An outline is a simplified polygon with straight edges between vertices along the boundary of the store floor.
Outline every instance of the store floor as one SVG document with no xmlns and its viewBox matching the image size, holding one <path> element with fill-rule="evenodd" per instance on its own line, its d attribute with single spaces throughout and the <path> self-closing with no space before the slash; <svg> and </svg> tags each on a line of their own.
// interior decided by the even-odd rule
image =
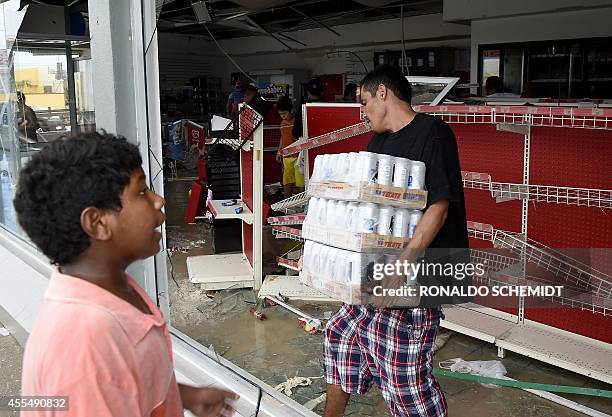
<svg viewBox="0 0 612 417">
<path fill-rule="evenodd" d="M 311 378 L 307 386 L 294 388 L 291 397 L 303 405 L 318 398 L 325 392 L 321 359 L 323 334 L 310 335 L 300 328 L 295 315 L 280 306 L 264 309 L 267 320 L 259 321 L 249 311 L 255 300 L 255 294 L 249 290 L 231 290 L 207 293 L 189 282 L 186 266 L 186 256 L 212 254 L 212 231 L 207 224 L 185 225 L 182 219 L 184 208 L 180 204 L 191 185 L 188 181 L 171 182 L 165 187 L 168 216 L 167 233 L 169 247 L 181 248 L 170 257 L 173 277 L 169 279 L 171 320 L 173 325 L 206 347 L 212 347 L 217 354 L 233 362 L 273 387 L 297 376 Z M 489 388 L 479 384 L 447 378 L 439 378 L 449 406 L 449 417 L 473 417 L 475 413 L 489 417 L 522 417 L 526 416 L 547 417 L 571 417 L 584 415 L 524 391 L 512 388 Z M 509 352 L 502 361 L 510 377 L 520 380 L 544 383 L 612 389 L 609 385 Z M 467 360 L 495 360 L 497 351 L 493 345 L 459 334 L 454 334 L 435 356 L 434 365 L 443 360 L 458 357 Z M 374 388 L 366 396 L 353 396 L 344 415 L 382 417 L 391 416 L 378 390 Z M 326 312 L 335 311 L 340 304 L 290 301 L 293 305 L 316 317 L 322 318 Z M 570 399 L 612 415 L 612 403 L 602 398 L 562 394 Z M 285 248 L 289 242 L 265 238 L 264 253 Z M 322 414 L 324 401 L 314 407 L 315 413 Z"/>
<path fill-rule="evenodd" d="M 0 336 L 0 397 L 7 396 L 18 395 L 20 391 L 23 350 L 14 337 L 10 335 L 6 336 Z M 0 417 L 15 417 L 19 415 L 16 411 L 12 411 L 0 410 Z M 0 327 L 5 327 L 1 322 Z"/>
</svg>

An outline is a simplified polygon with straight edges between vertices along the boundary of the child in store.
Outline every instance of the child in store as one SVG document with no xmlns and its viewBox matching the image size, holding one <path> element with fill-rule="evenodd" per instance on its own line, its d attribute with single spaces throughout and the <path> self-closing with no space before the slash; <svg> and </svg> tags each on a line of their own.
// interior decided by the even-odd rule
<svg viewBox="0 0 612 417">
<path fill-rule="evenodd" d="M 292 111 L 292 102 L 288 97 L 284 97 L 278 100 L 277 107 L 278 113 L 282 120 L 280 126 L 281 138 L 280 143 L 276 157 L 277 161 L 282 163 L 283 171 L 283 181 L 284 194 L 286 198 L 298 193 L 304 191 L 304 177 L 297 165 L 297 157 L 293 156 L 287 156 L 283 157 L 280 153 L 280 150 L 288 146 L 296 140 L 293 134 L 293 129 L 295 117 Z"/>
<path fill-rule="evenodd" d="M 38 317 L 27 342 L 23 363 L 22 396 L 68 396 L 68 410 L 23 412 L 23 416 L 170 417 L 183 416 L 184 408 L 199 416 L 231 415 L 234 411 L 230 403 L 238 397 L 232 393 L 212 388 L 199 388 L 177 384 L 173 367 L 171 341 L 164 317 L 158 307 L 125 271 L 131 263 L 155 255 L 160 249 L 161 233 L 157 230 L 165 220 L 163 211 L 164 199 L 148 188 L 138 148 L 122 138 L 103 133 L 89 133 L 59 140 L 50 144 L 34 156 L 21 172 L 14 203 L 20 224 L 32 241 L 57 267 L 53 273 Z"/>
</svg>

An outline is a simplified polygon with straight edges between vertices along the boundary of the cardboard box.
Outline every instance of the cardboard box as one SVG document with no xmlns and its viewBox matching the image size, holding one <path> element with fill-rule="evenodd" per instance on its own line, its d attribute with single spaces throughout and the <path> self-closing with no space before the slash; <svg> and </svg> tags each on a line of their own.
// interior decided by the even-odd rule
<svg viewBox="0 0 612 417">
<path fill-rule="evenodd" d="M 362 202 L 367 202 L 396 207 L 421 210 L 424 209 L 427 203 L 427 191 L 412 189 L 408 189 L 390 186 L 384 186 L 376 183 L 360 182 L 315 182 L 311 181 L 308 185 L 307 193 L 309 197 L 320 197 L 339 200 Z"/>
<path fill-rule="evenodd" d="M 299 276 L 302 283 L 310 287 L 318 290 L 331 298 L 332 298 L 347 304 L 358 305 L 368 304 L 372 302 L 373 297 L 365 291 L 367 280 L 364 280 L 362 285 L 348 284 L 328 280 L 323 277 L 315 275 L 307 271 L 301 271 Z M 391 307 L 396 307 L 413 308 L 418 306 L 420 299 L 418 296 L 416 298 L 394 297 Z"/>
<path fill-rule="evenodd" d="M 318 290 L 330 297 L 336 300 L 349 304 L 358 305 L 362 305 L 362 285 L 356 285 L 344 284 L 337 282 L 327 280 L 322 277 L 314 275 L 306 271 L 301 271 L 299 276 L 301 282 L 310 287 Z"/>
<path fill-rule="evenodd" d="M 384 253 L 400 253 L 410 242 L 410 238 L 400 238 L 392 236 L 383 236 L 376 233 L 360 233 L 348 231 L 332 227 L 304 222 L 302 229 L 302 238 L 343 249 L 359 252 Z"/>
</svg>

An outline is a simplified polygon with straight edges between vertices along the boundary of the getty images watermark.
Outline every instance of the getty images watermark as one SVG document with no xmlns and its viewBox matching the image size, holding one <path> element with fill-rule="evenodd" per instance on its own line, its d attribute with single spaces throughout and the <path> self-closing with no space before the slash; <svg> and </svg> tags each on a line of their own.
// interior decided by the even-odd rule
<svg viewBox="0 0 612 417">
<path fill-rule="evenodd" d="M 472 297 L 479 296 L 510 297 L 514 296 L 529 297 L 560 297 L 564 286 L 560 285 L 465 285 L 461 282 L 466 278 L 482 278 L 487 274 L 484 263 L 439 263 L 422 261 L 414 262 L 396 260 L 395 262 L 374 264 L 372 278 L 380 282 L 387 277 L 400 276 L 408 278 L 405 284 L 397 288 L 386 288 L 382 285 L 377 285 L 372 288 L 373 296 L 392 297 Z M 429 277 L 444 278 L 455 280 L 454 285 L 417 285 L 417 280 Z"/>
</svg>

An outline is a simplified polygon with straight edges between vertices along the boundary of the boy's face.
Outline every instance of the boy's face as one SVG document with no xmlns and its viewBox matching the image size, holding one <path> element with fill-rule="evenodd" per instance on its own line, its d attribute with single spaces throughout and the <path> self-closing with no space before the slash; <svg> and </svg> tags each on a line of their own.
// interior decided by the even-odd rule
<svg viewBox="0 0 612 417">
<path fill-rule="evenodd" d="M 290 114 L 290 112 L 286 110 L 279 110 L 278 112 L 281 119 L 285 120 L 289 118 Z"/>
<path fill-rule="evenodd" d="M 135 260 L 142 259 L 155 255 L 160 249 L 160 239 L 162 235 L 157 229 L 166 220 L 162 209 L 165 203 L 164 199 L 150 190 L 146 183 L 146 177 L 141 167 L 131 173 L 130 182 L 124 189 L 120 197 L 122 206 L 121 210 L 115 213 L 114 219 L 111 223 L 112 231 L 111 245 L 118 256 L 131 262 Z"/>
</svg>

